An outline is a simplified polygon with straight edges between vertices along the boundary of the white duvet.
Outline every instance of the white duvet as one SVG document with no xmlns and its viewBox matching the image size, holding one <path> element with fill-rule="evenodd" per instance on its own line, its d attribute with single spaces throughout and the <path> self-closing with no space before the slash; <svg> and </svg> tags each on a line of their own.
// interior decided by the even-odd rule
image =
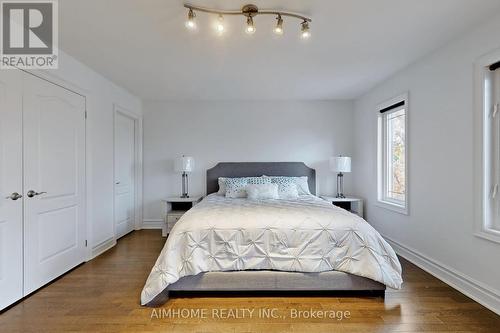
<svg viewBox="0 0 500 333">
<path fill-rule="evenodd" d="M 337 270 L 372 279 L 393 288 L 399 289 L 402 283 L 401 266 L 392 248 L 365 220 L 315 196 L 302 196 L 297 200 L 276 200 L 254 201 L 246 199 L 229 199 L 212 193 L 190 210 L 175 224 L 148 278 L 141 295 L 141 304 L 146 305 L 166 288 L 183 277 L 209 271 L 258 270 L 270 270 L 312 272 Z"/>
</svg>

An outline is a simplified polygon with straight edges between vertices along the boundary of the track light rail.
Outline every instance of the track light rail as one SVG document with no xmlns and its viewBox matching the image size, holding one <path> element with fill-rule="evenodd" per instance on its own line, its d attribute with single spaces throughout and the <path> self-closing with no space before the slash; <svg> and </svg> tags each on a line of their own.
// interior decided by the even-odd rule
<svg viewBox="0 0 500 333">
<path fill-rule="evenodd" d="M 267 15 L 276 15 L 292 17 L 300 19 L 307 22 L 312 22 L 312 19 L 308 17 L 299 14 L 288 12 L 276 10 L 262 10 L 253 5 L 248 5 L 244 6 L 241 10 L 222 10 L 196 6 L 189 4 L 184 4 L 185 8 L 195 11 L 215 14 L 220 15 L 242 15 L 246 16 Z"/>
</svg>

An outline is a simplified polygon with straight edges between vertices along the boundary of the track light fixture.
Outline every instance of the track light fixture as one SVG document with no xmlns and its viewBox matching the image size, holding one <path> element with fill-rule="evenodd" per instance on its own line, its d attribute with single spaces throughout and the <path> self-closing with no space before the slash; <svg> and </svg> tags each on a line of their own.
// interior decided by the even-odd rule
<svg viewBox="0 0 500 333">
<path fill-rule="evenodd" d="M 184 7 L 188 9 L 188 20 L 185 25 L 190 29 L 196 28 L 196 23 L 194 19 L 196 16 L 194 11 L 209 13 L 218 15 L 219 18 L 215 28 L 218 34 L 222 34 L 225 30 L 223 22 L 223 15 L 243 15 L 247 18 L 245 31 L 249 34 L 255 33 L 256 29 L 253 18 L 258 15 L 276 15 L 277 22 L 273 32 L 279 35 L 283 34 L 283 16 L 295 18 L 302 20 L 300 32 L 300 36 L 305 39 L 309 38 L 311 36 L 309 24 L 312 22 L 311 18 L 302 15 L 289 12 L 285 12 L 276 10 L 259 10 L 257 6 L 250 4 L 243 6 L 241 10 L 223 10 L 213 9 L 195 6 L 189 4 L 185 4 Z"/>
<path fill-rule="evenodd" d="M 309 24 L 307 21 L 303 21 L 301 25 L 301 37 L 304 39 L 306 39 L 310 37 Z"/>
<path fill-rule="evenodd" d="M 282 35 L 283 33 L 283 20 L 281 16 L 281 15 L 278 14 L 277 19 L 277 24 L 275 28 L 274 27 L 274 32 L 279 35 Z"/>
<path fill-rule="evenodd" d="M 225 29 L 224 24 L 224 20 L 222 15 L 219 15 L 218 20 L 215 27 L 217 32 L 219 35 L 223 33 Z"/>
<path fill-rule="evenodd" d="M 189 9 L 188 16 L 188 20 L 186 22 L 186 27 L 189 29 L 195 29 L 196 27 L 196 23 L 194 19 L 195 17 L 195 15 L 192 9 Z"/>
<path fill-rule="evenodd" d="M 252 16 L 248 16 L 247 21 L 246 33 L 251 34 L 255 33 L 256 30 L 254 24 Z"/>
</svg>

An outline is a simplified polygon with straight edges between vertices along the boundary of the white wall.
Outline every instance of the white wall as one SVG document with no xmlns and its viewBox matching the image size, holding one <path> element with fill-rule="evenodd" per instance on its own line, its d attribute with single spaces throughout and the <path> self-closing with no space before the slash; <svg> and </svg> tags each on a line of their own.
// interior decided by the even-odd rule
<svg viewBox="0 0 500 333">
<path fill-rule="evenodd" d="M 414 261 L 500 313 L 500 245 L 474 236 L 473 208 L 475 195 L 481 195 L 473 192 L 473 162 L 474 62 L 479 56 L 500 46 L 500 39 L 496 37 L 500 29 L 500 16 L 494 19 L 395 75 L 355 102 L 355 151 L 353 167 L 355 193 L 367 199 L 367 219 L 384 235 L 395 242 L 396 249 Z M 409 201 L 410 215 L 405 216 L 376 206 L 376 161 L 377 115 L 376 104 L 409 90 Z"/>
<path fill-rule="evenodd" d="M 265 101 L 259 102 L 181 102 L 148 102 L 144 104 L 144 217 L 147 222 L 154 222 L 162 218 L 160 199 L 167 196 L 180 195 L 181 189 L 181 176 L 173 172 L 173 159 L 183 154 L 194 156 L 196 164 L 196 171 L 190 175 L 190 194 L 205 194 L 205 170 L 212 167 L 218 162 L 245 161 L 302 161 L 317 170 L 317 184 L 321 194 L 332 194 L 335 190 L 335 175 L 328 170 L 328 160 L 330 156 L 341 153 L 349 155 L 352 151 L 352 103 L 326 101 L 298 102 Z M 350 188 L 350 177 L 346 176 L 346 193 Z"/>
<path fill-rule="evenodd" d="M 35 74 L 62 85 L 86 96 L 86 103 L 88 118 L 86 123 L 87 179 L 87 202 L 89 241 L 92 256 L 114 244 L 113 192 L 114 188 L 113 169 L 113 142 L 114 110 L 113 105 L 117 104 L 126 109 L 139 115 L 142 114 L 142 104 L 140 99 L 110 81 L 62 51 L 59 51 L 59 70 L 31 71 Z"/>
</svg>

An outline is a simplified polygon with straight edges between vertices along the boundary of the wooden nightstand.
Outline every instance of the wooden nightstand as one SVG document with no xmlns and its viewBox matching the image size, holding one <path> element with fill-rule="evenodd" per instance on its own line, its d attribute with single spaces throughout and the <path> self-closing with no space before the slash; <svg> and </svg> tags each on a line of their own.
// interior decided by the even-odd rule
<svg viewBox="0 0 500 333">
<path fill-rule="evenodd" d="M 186 212 L 199 202 L 200 202 L 203 196 L 192 196 L 188 198 L 170 197 L 162 200 L 165 206 L 165 213 L 164 224 L 162 230 L 162 236 L 166 237 L 175 224 L 182 216 Z"/>
<path fill-rule="evenodd" d="M 363 204 L 363 200 L 359 198 L 350 197 L 344 198 L 339 198 L 328 196 L 319 196 L 323 199 L 330 202 L 334 205 L 340 207 L 360 216 L 360 217 L 364 218 Z"/>
</svg>

